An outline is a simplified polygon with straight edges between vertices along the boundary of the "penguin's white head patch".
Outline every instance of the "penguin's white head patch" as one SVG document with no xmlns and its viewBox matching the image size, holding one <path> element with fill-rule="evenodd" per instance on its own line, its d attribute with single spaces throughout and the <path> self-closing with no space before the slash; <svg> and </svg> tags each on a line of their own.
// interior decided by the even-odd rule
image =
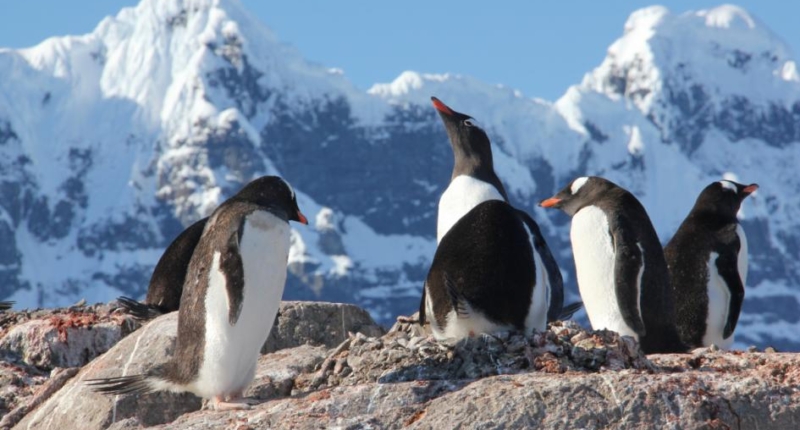
<svg viewBox="0 0 800 430">
<path fill-rule="evenodd" d="M 577 194 L 583 185 L 587 182 L 589 178 L 587 177 L 579 177 L 573 181 L 571 185 L 570 190 L 573 195 Z"/>
<path fill-rule="evenodd" d="M 726 180 L 721 180 L 723 181 L 719 181 L 719 182 L 723 189 L 731 191 L 735 193 L 737 192 L 737 188 L 736 185 L 731 182 Z"/>
<path fill-rule="evenodd" d="M 293 188 L 285 179 L 281 178 L 281 179 L 284 183 L 290 192 L 290 194 L 292 198 L 292 200 L 294 200 L 296 199 L 296 195 L 294 190 Z"/>
</svg>

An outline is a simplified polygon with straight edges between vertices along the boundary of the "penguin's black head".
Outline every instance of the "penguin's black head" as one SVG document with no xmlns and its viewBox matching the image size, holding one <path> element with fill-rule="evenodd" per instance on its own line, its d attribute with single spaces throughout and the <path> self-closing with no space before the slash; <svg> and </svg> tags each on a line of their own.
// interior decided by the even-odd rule
<svg viewBox="0 0 800 430">
<path fill-rule="evenodd" d="M 250 182 L 229 200 L 248 202 L 262 207 L 274 213 L 282 215 L 285 214 L 286 220 L 296 221 L 304 224 L 308 224 L 307 218 L 303 215 L 298 206 L 295 192 L 288 182 L 277 176 L 263 176 Z"/>
<path fill-rule="evenodd" d="M 435 97 L 431 97 L 434 106 L 442 119 L 452 147 L 456 161 L 454 176 L 459 169 L 464 169 L 466 174 L 472 169 L 486 163 L 491 170 L 492 166 L 492 155 L 490 141 L 485 132 L 472 117 L 453 110 Z"/>
<path fill-rule="evenodd" d="M 579 210 L 598 201 L 601 197 L 614 190 L 623 190 L 612 182 L 600 177 L 592 176 L 576 178 L 554 196 L 540 202 L 539 206 L 547 208 L 555 208 L 560 209 L 571 216 L 575 215 Z"/>
<path fill-rule="evenodd" d="M 730 218 L 735 218 L 743 200 L 759 188 L 757 184 L 744 185 L 730 180 L 721 180 L 710 184 L 700 194 L 695 204 L 694 211 L 710 212 Z"/>
</svg>

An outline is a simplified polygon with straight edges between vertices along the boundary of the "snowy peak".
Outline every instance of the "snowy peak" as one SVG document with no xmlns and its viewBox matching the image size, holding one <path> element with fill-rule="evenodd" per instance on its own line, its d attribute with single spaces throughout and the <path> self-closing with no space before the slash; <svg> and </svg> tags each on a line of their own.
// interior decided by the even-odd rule
<svg viewBox="0 0 800 430">
<path fill-rule="evenodd" d="M 796 65 L 789 48 L 767 28 L 743 9 L 735 6 L 725 5 L 713 9 L 689 12 L 678 15 L 670 13 L 665 7 L 657 6 L 638 10 L 631 15 L 625 24 L 624 35 L 612 44 L 604 63 L 585 78 L 583 86 L 616 98 L 622 96 L 632 99 L 642 111 L 648 111 L 664 89 L 660 85 L 672 81 L 703 85 L 715 96 L 743 95 L 760 97 L 762 101 L 773 100 L 777 101 L 796 100 L 800 97 L 800 85 L 797 78 Z"/>
<path fill-rule="evenodd" d="M 794 126 L 800 119 L 800 82 L 795 61 L 789 48 L 765 26 L 744 10 L 735 6 L 725 5 L 713 9 L 687 12 L 676 16 L 660 5 L 635 11 L 626 22 L 623 36 L 612 44 L 603 63 L 585 77 L 581 85 L 564 96 L 569 100 L 557 104 L 562 106 L 584 93 L 598 93 L 613 100 L 625 100 L 640 110 L 660 131 L 663 142 L 677 142 L 684 152 L 693 153 L 701 144 L 710 129 L 717 128 L 733 143 L 747 137 L 762 140 L 772 146 L 780 147 L 800 141 L 800 131 Z M 762 118 L 770 118 L 773 124 L 768 128 L 761 126 Z"/>
</svg>

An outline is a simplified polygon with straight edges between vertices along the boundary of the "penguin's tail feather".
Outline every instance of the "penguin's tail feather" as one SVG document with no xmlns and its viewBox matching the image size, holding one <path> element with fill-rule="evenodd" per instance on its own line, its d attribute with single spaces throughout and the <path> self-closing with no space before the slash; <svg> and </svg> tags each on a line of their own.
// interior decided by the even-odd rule
<svg viewBox="0 0 800 430">
<path fill-rule="evenodd" d="M 121 296 L 116 299 L 126 313 L 138 320 L 145 321 L 153 319 L 165 313 L 161 308 L 155 305 L 145 304 L 131 298 Z"/>
<path fill-rule="evenodd" d="M 559 315 L 559 320 L 567 320 L 571 318 L 578 311 L 584 307 L 582 301 L 577 301 L 562 307 L 561 313 Z"/>
<path fill-rule="evenodd" d="M 179 385 L 169 381 L 160 375 L 161 373 L 159 366 L 146 374 L 141 374 L 117 377 L 92 379 L 87 379 L 84 383 L 96 392 L 109 395 L 134 394 L 145 394 L 160 391 L 182 392 L 186 390 Z"/>
<path fill-rule="evenodd" d="M 155 385 L 149 379 L 147 375 L 133 375 L 129 376 L 86 380 L 85 385 L 90 386 L 93 391 L 109 395 L 128 394 L 132 393 L 139 394 L 143 394 L 157 391 Z"/>
<path fill-rule="evenodd" d="M 11 301 L 0 301 L 0 310 L 5 310 L 10 309 L 15 302 Z"/>
</svg>

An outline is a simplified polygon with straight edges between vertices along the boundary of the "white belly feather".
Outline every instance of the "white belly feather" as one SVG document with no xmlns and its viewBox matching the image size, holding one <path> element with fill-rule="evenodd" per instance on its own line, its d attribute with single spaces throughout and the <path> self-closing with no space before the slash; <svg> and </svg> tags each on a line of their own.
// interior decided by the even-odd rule
<svg viewBox="0 0 800 430">
<path fill-rule="evenodd" d="M 740 243 L 740 248 L 738 256 L 738 270 L 743 286 L 746 286 L 746 282 L 748 271 L 748 244 L 747 239 L 745 233 L 740 224 L 737 224 L 736 233 L 739 239 Z"/>
<path fill-rule="evenodd" d="M 609 233 L 608 219 L 602 210 L 594 206 L 587 206 L 576 213 L 573 218 L 570 232 L 579 289 L 585 308 L 593 329 L 607 329 L 639 339 L 636 334 L 623 319 L 616 293 L 614 272 L 615 268 L 615 251 Z"/>
<path fill-rule="evenodd" d="M 287 274 L 286 266 L 288 257 L 290 228 L 287 222 L 266 211 L 257 211 L 247 217 L 240 245 L 245 280 L 242 306 L 236 325 L 229 324 L 229 305 L 224 276 L 220 271 L 220 252 L 215 253 L 209 273 L 209 286 L 205 300 L 206 314 L 206 326 L 204 355 L 198 378 L 193 385 L 193 391 L 206 398 L 222 394 L 236 394 L 244 390 L 252 381 L 260 350 L 271 330 L 281 299 Z"/>
<path fill-rule="evenodd" d="M 719 274 L 716 265 L 716 261 L 719 256 L 717 253 L 712 252 L 708 262 L 708 270 L 709 278 L 707 287 L 708 303 L 708 313 L 706 323 L 706 330 L 703 340 L 703 345 L 708 346 L 714 344 L 723 349 L 728 349 L 733 342 L 733 335 L 726 339 L 722 337 L 728 316 L 730 303 L 730 292 L 725 282 Z"/>
<path fill-rule="evenodd" d="M 726 283 L 719 274 L 716 265 L 718 253 L 711 253 L 708 265 L 709 278 L 707 287 L 708 303 L 708 314 L 706 324 L 706 331 L 702 341 L 705 347 L 713 344 L 723 349 L 729 349 L 734 341 L 734 334 L 727 338 L 723 338 L 724 329 L 727 322 L 730 306 L 731 295 Z M 736 232 L 740 242 L 740 248 L 737 261 L 737 268 L 743 286 L 745 287 L 748 269 L 748 246 L 747 239 L 741 225 L 737 225 Z"/>
<path fill-rule="evenodd" d="M 443 237 L 458 220 L 479 204 L 485 201 L 492 200 L 497 200 L 504 201 L 503 197 L 493 185 L 470 176 L 464 175 L 460 175 L 453 179 L 448 187 L 440 198 L 438 209 L 437 238 L 437 243 L 439 243 Z"/>
</svg>

